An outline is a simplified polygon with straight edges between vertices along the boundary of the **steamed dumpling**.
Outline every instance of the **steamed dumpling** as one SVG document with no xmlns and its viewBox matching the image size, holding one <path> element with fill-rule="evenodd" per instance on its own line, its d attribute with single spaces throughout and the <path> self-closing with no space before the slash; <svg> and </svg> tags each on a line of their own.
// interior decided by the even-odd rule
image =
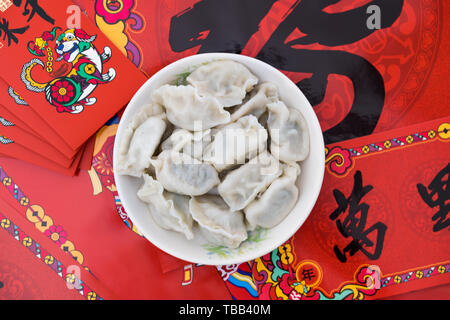
<svg viewBox="0 0 450 320">
<path fill-rule="evenodd" d="M 189 202 L 189 209 L 193 219 L 197 222 L 203 235 L 209 243 L 233 248 L 237 248 L 241 243 L 247 239 L 247 233 L 246 226 L 244 222 L 244 214 L 240 211 L 231 211 L 227 205 L 220 197 L 212 195 L 205 195 L 198 197 L 193 197 Z"/>
<path fill-rule="evenodd" d="M 182 86 L 164 85 L 155 91 L 152 96 L 153 101 L 165 107 L 168 120 L 173 124 L 184 129 L 192 131 L 199 131 L 208 129 L 218 125 L 227 123 L 230 119 L 230 113 L 224 110 L 215 97 L 207 96 L 200 96 L 196 88 L 192 86 Z"/>
<path fill-rule="evenodd" d="M 258 120 L 254 115 L 249 115 L 239 119 L 238 121 L 231 123 L 221 128 L 214 136 L 214 141 L 206 147 L 203 157 L 204 160 L 213 164 L 216 169 L 220 172 L 236 164 L 244 164 L 246 159 L 252 159 L 261 152 L 266 150 L 268 134 L 265 128 L 259 124 Z"/>
<path fill-rule="evenodd" d="M 150 105 L 137 114 L 125 130 L 123 142 L 119 150 L 117 171 L 119 174 L 140 177 L 146 168 L 149 166 L 151 157 L 160 143 L 161 138 L 166 128 L 165 114 L 162 113 L 148 117 L 146 116 L 163 111 L 159 106 Z"/>
<path fill-rule="evenodd" d="M 220 105 L 225 107 L 234 106 L 240 104 L 246 96 L 247 92 L 251 91 L 258 82 L 258 78 L 251 73 L 246 67 L 239 63 L 229 60 L 221 60 L 208 63 L 198 68 L 187 77 L 187 81 L 198 89 L 199 94 L 202 96 L 213 96 L 219 101 Z"/>
<path fill-rule="evenodd" d="M 146 205 L 156 224 L 162 228 L 167 230 L 171 230 L 183 233 L 188 240 L 193 239 L 194 235 L 192 229 L 193 225 L 193 221 L 189 211 L 189 197 L 168 192 L 164 190 L 160 182 L 156 181 L 150 176 L 144 173 L 144 183 L 137 193 L 137 195 Z"/>
<path fill-rule="evenodd" d="M 201 131 L 197 131 L 193 133 L 193 139 L 186 144 L 183 149 L 183 153 L 189 154 L 190 156 L 199 160 L 202 160 L 204 151 L 209 143 L 211 142 L 212 138 L 212 130 L 210 129 L 209 129 Z"/>
<path fill-rule="evenodd" d="M 161 151 L 170 150 L 178 152 L 182 151 L 186 144 L 187 145 L 193 138 L 193 134 L 189 131 L 185 129 L 175 129 L 171 135 L 165 140 L 161 143 Z"/>
<path fill-rule="evenodd" d="M 200 161 L 188 155 L 171 150 L 164 150 L 156 159 L 152 159 L 151 163 L 155 170 L 157 179 L 163 186 L 166 190 L 180 194 L 194 196 L 205 194 L 218 184 L 220 181 L 217 172 L 212 165 Z"/>
<path fill-rule="evenodd" d="M 256 227 L 271 228 L 277 225 L 283 220 L 294 207 L 298 198 L 298 190 L 295 184 L 297 178 L 300 173 L 300 168 L 297 163 L 292 163 L 288 165 L 284 165 L 283 175 L 275 180 L 271 184 L 261 196 L 260 198 L 252 202 L 244 209 L 245 215 L 251 229 Z"/>
<path fill-rule="evenodd" d="M 202 156 L 204 151 L 206 147 L 211 141 L 211 129 L 209 129 L 202 131 L 191 132 L 187 130 L 183 129 L 175 129 L 170 137 L 167 138 L 161 145 L 161 150 L 171 150 L 184 153 L 198 160 L 202 160 Z"/>
<path fill-rule="evenodd" d="M 231 115 L 231 121 L 235 121 L 242 117 L 250 114 L 258 118 L 265 112 L 269 103 L 275 102 L 279 100 L 279 95 L 277 86 L 273 83 L 267 82 L 268 83 L 263 83 L 257 86 L 255 90 L 251 93 L 250 98 L 246 101 L 234 111 Z"/>
<path fill-rule="evenodd" d="M 267 123 L 271 139 L 270 150 L 273 155 L 278 159 L 285 162 L 296 161 L 301 161 L 305 160 L 309 153 L 309 131 L 306 121 L 300 112 L 295 109 L 287 107 L 282 101 L 272 103 L 268 104 L 269 114 L 268 121 Z"/>
<path fill-rule="evenodd" d="M 255 199 L 259 192 L 263 191 L 274 180 L 283 173 L 282 172 L 280 163 L 267 151 L 254 158 L 244 165 L 235 170 L 231 171 L 219 185 L 218 190 L 219 194 L 233 211 L 241 210 L 246 207 L 249 203 Z"/>
</svg>

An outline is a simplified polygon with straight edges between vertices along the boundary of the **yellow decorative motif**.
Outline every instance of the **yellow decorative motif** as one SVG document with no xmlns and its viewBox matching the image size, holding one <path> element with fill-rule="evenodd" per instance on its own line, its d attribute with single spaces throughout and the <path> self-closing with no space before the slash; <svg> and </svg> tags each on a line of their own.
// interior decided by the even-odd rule
<svg viewBox="0 0 450 320">
<path fill-rule="evenodd" d="M 99 194 L 103 192 L 103 188 L 99 177 L 98 176 L 98 175 L 93 167 L 91 167 L 91 168 L 88 172 L 91 182 L 93 190 L 93 194 L 94 196 Z"/>
<path fill-rule="evenodd" d="M 44 210 L 41 206 L 37 205 L 32 205 L 26 209 L 26 216 L 29 221 L 33 223 L 37 223 L 43 219 L 45 215 Z"/>
<path fill-rule="evenodd" d="M 98 295 L 94 292 L 92 291 L 88 293 L 87 296 L 88 300 L 96 300 L 97 296 Z"/>
<path fill-rule="evenodd" d="M 44 232 L 48 229 L 53 225 L 53 221 L 52 218 L 46 215 L 42 218 L 42 220 L 36 223 L 35 226 L 39 231 Z"/>
<path fill-rule="evenodd" d="M 436 136 L 436 132 L 434 130 L 430 130 L 428 133 L 428 137 L 431 139 L 435 137 Z"/>
<path fill-rule="evenodd" d="M 11 178 L 7 177 L 5 177 L 2 182 L 4 184 L 2 185 L 9 186 L 10 186 L 12 182 Z"/>
<path fill-rule="evenodd" d="M 76 250 L 72 250 L 71 252 L 70 250 L 70 253 L 75 260 L 80 264 L 82 264 L 84 262 L 84 258 L 81 252 Z"/>
<path fill-rule="evenodd" d="M 272 272 L 265 267 L 263 260 L 262 262 L 261 258 L 259 258 L 255 260 L 256 264 L 256 268 L 258 271 L 259 273 L 262 269 L 263 270 L 267 272 L 267 274 L 271 274 Z M 266 282 L 274 284 L 276 284 L 277 283 L 270 278 L 272 277 L 268 277 L 266 281 Z"/>
<path fill-rule="evenodd" d="M 46 45 L 46 41 L 42 39 L 44 38 L 41 37 L 40 38 L 36 38 L 35 41 L 35 45 L 39 47 L 41 49 L 45 47 Z"/>
<path fill-rule="evenodd" d="M 410 135 L 406 137 L 406 142 L 409 144 L 411 144 L 414 140 L 412 136 Z"/>
<path fill-rule="evenodd" d="M 69 252 L 75 250 L 75 246 L 74 245 L 71 241 L 67 240 L 60 246 L 63 251 L 65 252 Z"/>
<path fill-rule="evenodd" d="M 46 64 L 47 66 L 46 70 L 49 74 L 50 73 L 54 70 L 52 69 L 53 63 L 53 54 L 50 47 L 47 47 L 47 60 Z"/>
<path fill-rule="evenodd" d="M 370 149 L 367 145 L 362 148 L 363 153 L 367 154 L 370 150 Z"/>
<path fill-rule="evenodd" d="M 292 253 L 292 248 L 290 244 L 286 244 L 279 247 L 278 246 L 278 250 L 280 253 L 280 259 L 282 263 L 286 265 L 291 264 L 294 262 L 294 257 Z"/>
<path fill-rule="evenodd" d="M 450 139 L 450 124 L 448 123 L 444 123 L 440 125 L 438 129 L 438 133 L 440 138 L 445 140 Z"/>
<path fill-rule="evenodd" d="M 44 261 L 45 264 L 50 265 L 54 263 L 54 257 L 50 255 L 46 255 L 48 256 L 45 256 Z"/>
<path fill-rule="evenodd" d="M 16 95 L 19 99 L 23 101 L 23 99 L 14 89 L 13 91 L 14 95 Z"/>
<path fill-rule="evenodd" d="M 68 273 L 65 278 L 66 282 L 69 284 L 74 284 L 76 280 L 76 276 L 74 274 L 70 273 Z"/>
<path fill-rule="evenodd" d="M 9 219 L 5 218 L 0 221 L 0 226 L 4 229 L 6 229 L 10 227 L 11 223 L 11 221 Z"/>
<path fill-rule="evenodd" d="M 416 272 L 416 278 L 421 279 L 423 276 L 423 272 L 419 270 L 419 271 Z"/>
<path fill-rule="evenodd" d="M 307 286 L 305 281 L 301 281 L 296 285 L 294 286 L 294 290 L 298 293 L 302 295 L 304 295 L 309 291 L 309 287 Z"/>
<path fill-rule="evenodd" d="M 47 84 L 38 83 L 33 80 L 31 76 L 31 71 L 36 64 L 36 62 L 34 62 L 26 69 L 25 76 L 25 77 L 32 86 L 35 87 L 42 89 L 44 89 L 45 88 Z"/>
<path fill-rule="evenodd" d="M 388 140 L 384 142 L 384 147 L 387 149 L 389 149 L 392 145 L 391 141 Z"/>
<path fill-rule="evenodd" d="M 128 43 L 128 38 L 124 31 L 125 29 L 125 25 L 123 21 L 119 21 L 115 24 L 110 24 L 106 23 L 104 19 L 101 16 L 97 15 L 95 17 L 96 23 L 99 28 L 104 34 L 108 35 L 108 37 L 118 48 L 124 55 L 127 55 L 126 46 Z"/>
<path fill-rule="evenodd" d="M 70 254 L 79 264 L 83 264 L 84 260 L 84 258 L 83 254 L 79 251 L 75 250 L 75 246 L 71 241 L 67 240 L 59 247 L 63 250 L 63 251 Z"/>
<path fill-rule="evenodd" d="M 289 297 L 283 292 L 279 285 L 278 284 L 275 288 L 276 295 L 278 299 L 288 300 Z"/>
<path fill-rule="evenodd" d="M 84 69 L 85 72 L 90 75 L 91 73 L 92 75 L 95 71 L 95 67 L 91 64 L 87 64 Z"/>
<path fill-rule="evenodd" d="M 368 287 L 357 284 L 348 284 L 350 285 L 345 285 L 338 291 L 341 293 L 345 291 L 346 290 L 351 290 L 352 292 L 352 299 L 355 300 L 362 300 L 366 297 L 365 296 L 362 291 L 367 290 L 367 288 Z"/>
<path fill-rule="evenodd" d="M 33 241 L 30 237 L 26 237 L 22 240 L 22 244 L 26 247 L 30 247 L 32 245 Z"/>
<path fill-rule="evenodd" d="M 107 139 L 112 136 L 116 135 L 118 127 L 118 124 L 111 124 L 113 125 L 103 127 L 97 132 L 95 141 L 93 154 L 95 155 L 99 153 L 104 145 Z"/>
<path fill-rule="evenodd" d="M 25 196 L 23 197 L 19 200 L 20 205 L 25 206 L 27 206 L 29 203 L 29 199 Z"/>
</svg>

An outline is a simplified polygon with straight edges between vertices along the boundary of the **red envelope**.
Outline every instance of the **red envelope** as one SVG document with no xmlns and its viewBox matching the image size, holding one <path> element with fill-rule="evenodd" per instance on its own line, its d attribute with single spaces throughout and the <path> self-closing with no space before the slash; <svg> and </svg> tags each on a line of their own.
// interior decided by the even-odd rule
<svg viewBox="0 0 450 320">
<path fill-rule="evenodd" d="M 72 158 L 67 158 L 56 149 L 50 146 L 47 142 L 36 136 L 27 132 L 7 119 L 0 114 L 0 135 L 7 139 L 19 144 L 24 147 L 52 161 L 57 163 L 61 166 L 66 168 L 70 167 L 74 159 Z M 0 144 L 0 152 L 3 150 L 4 146 L 3 144 Z"/>
<path fill-rule="evenodd" d="M 13 123 L 18 126 L 22 129 L 27 132 L 43 139 L 38 133 L 33 130 L 24 122 L 17 116 L 13 113 L 12 113 L 6 108 L 2 105 L 0 103 L 0 112 L 3 116 L 4 118 L 8 119 Z"/>
<path fill-rule="evenodd" d="M 2 144 L 2 148 L 0 154 L 0 156 L 5 156 L 16 159 L 25 161 L 44 168 L 60 173 L 71 176 L 75 175 L 76 173 L 83 154 L 83 148 L 79 151 L 68 168 L 62 166 L 24 147 L 17 143 L 11 142 L 12 143 Z M 48 173 L 50 171 L 44 170 Z"/>
<path fill-rule="evenodd" d="M 84 149 L 83 154 L 80 160 L 79 167 L 80 170 L 88 170 L 91 168 L 92 164 L 93 152 L 95 144 L 95 136 L 92 136 L 87 142 L 84 146 Z"/>
<path fill-rule="evenodd" d="M 3 70 L 2 75 L 5 80 L 56 133 L 73 149 L 80 147 L 86 140 L 131 99 L 136 90 L 145 82 L 146 78 L 88 19 L 85 15 L 81 14 L 79 28 L 65 27 L 68 20 L 67 9 L 72 3 L 66 0 L 56 2 L 47 0 L 34 4 L 32 10 L 27 10 L 28 3 L 14 4 L 2 13 L 2 21 L 9 24 L 9 28 L 13 30 L 6 35 L 0 50 L 0 66 Z"/>
<path fill-rule="evenodd" d="M 0 77 L 0 97 L 2 105 L 6 109 L 17 118 L 24 122 L 30 129 L 37 132 L 37 134 L 54 147 L 56 148 L 67 157 L 72 157 L 76 154 L 78 150 L 74 150 L 67 145 L 62 139 L 21 97 L 2 79 Z M 11 118 L 12 123 L 18 119 Z"/>
</svg>

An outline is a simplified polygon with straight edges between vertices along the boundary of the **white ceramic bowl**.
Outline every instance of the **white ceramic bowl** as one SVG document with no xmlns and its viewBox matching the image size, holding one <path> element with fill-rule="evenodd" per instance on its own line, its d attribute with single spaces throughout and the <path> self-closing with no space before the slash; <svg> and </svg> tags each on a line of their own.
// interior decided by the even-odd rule
<svg viewBox="0 0 450 320">
<path fill-rule="evenodd" d="M 324 173 L 325 159 L 323 135 L 317 118 L 311 106 L 305 97 L 295 84 L 278 70 L 259 60 L 242 55 L 223 53 L 209 53 L 191 56 L 177 61 L 165 67 L 150 78 L 137 92 L 128 105 L 120 122 L 115 141 L 113 162 L 116 167 L 118 149 L 126 126 L 143 105 L 149 102 L 152 92 L 161 86 L 174 81 L 178 75 L 189 71 L 205 62 L 223 59 L 233 60 L 244 65 L 263 82 L 269 81 L 278 85 L 281 98 L 289 107 L 297 108 L 303 115 L 309 125 L 310 137 L 310 153 L 308 158 L 301 163 L 302 172 L 296 183 L 300 192 L 299 198 L 295 207 L 281 223 L 273 228 L 250 233 L 249 238 L 236 249 L 210 245 L 198 234 L 190 241 L 186 240 L 183 234 L 165 230 L 156 225 L 143 202 L 139 200 L 136 194 L 138 190 L 143 183 L 143 179 L 115 174 L 115 179 L 120 199 L 128 215 L 141 233 L 156 246 L 167 253 L 186 261 L 202 264 L 213 265 L 235 264 L 251 260 L 270 252 L 288 240 L 302 225 L 312 210 L 321 189 Z"/>
</svg>

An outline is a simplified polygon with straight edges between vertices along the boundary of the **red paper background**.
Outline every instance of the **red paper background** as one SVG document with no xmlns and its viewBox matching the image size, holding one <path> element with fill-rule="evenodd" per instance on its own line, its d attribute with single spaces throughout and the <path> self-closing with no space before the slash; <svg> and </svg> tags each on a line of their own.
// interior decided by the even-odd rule
<svg viewBox="0 0 450 320">
<path fill-rule="evenodd" d="M 354 279 L 362 267 L 372 264 L 379 265 L 384 278 L 448 261 L 448 235 L 444 232 L 434 234 L 429 232 L 433 210 L 426 207 L 414 191 L 415 184 L 421 182 L 426 185 L 432 177 L 449 160 L 448 143 L 434 141 L 358 159 L 349 173 L 343 178 L 327 173 L 322 192 L 316 207 L 300 231 L 288 242 L 294 250 L 295 258 L 291 266 L 294 280 L 301 261 L 312 260 L 322 267 L 323 277 L 319 288 L 329 295 L 346 285 L 362 285 Z M 97 136 L 92 170 L 75 178 L 66 178 L 15 160 L 1 159 L 2 167 L 26 195 L 43 207 L 49 216 L 66 230 L 77 249 L 83 254 L 84 262 L 101 282 L 113 292 L 110 296 L 125 298 L 230 298 L 229 291 L 236 298 L 255 298 L 251 285 L 258 290 L 264 283 L 252 272 L 255 262 L 217 268 L 225 281 L 226 288 L 214 268 L 193 266 L 193 282 L 183 286 L 190 271 L 189 264 L 165 255 L 131 230 L 133 226 L 120 204 L 112 175 L 112 145 L 117 124 L 110 124 L 101 129 Z M 355 43 L 337 47 L 327 47 L 316 44 L 295 47 L 316 50 L 341 50 L 362 56 L 374 65 L 383 77 L 386 93 L 384 108 L 373 135 L 336 144 L 342 148 L 353 148 L 435 127 L 439 121 L 387 132 L 382 131 L 448 116 L 449 87 L 447 82 L 449 38 L 445 36 L 449 28 L 449 2 L 435 0 L 413 0 L 405 2 L 401 15 L 390 28 L 382 29 Z M 110 39 L 149 76 L 174 60 L 199 52 L 201 45 L 182 52 L 173 52 L 169 44 L 170 19 L 200 1 L 195 0 L 131 1 L 130 16 L 106 25 L 99 22 L 94 0 L 77 1 Z M 382 255 L 378 261 L 370 261 L 359 251 L 344 264 L 338 262 L 331 249 L 336 243 L 342 249 L 349 241 L 337 232 L 335 223 L 327 217 L 336 207 L 332 191 L 339 187 L 348 197 L 353 181 L 353 173 L 361 169 L 364 184 L 372 184 L 375 188 L 363 200 L 370 204 L 368 226 L 380 220 L 389 226 Z M 324 131 L 345 118 L 354 97 L 353 88 L 348 78 L 329 74 L 325 98 L 315 109 Z M 278 0 L 260 23 L 259 27 L 242 50 L 243 54 L 255 56 L 284 19 L 289 16 L 294 0 Z M 377 291 L 373 296 L 365 293 L 363 298 L 404 297 L 401 293 L 449 283 L 448 273 L 390 286 Z M 340 2 L 325 9 L 330 13 L 344 11 L 364 4 L 369 1 L 349 0 Z M 448 298 L 448 285 L 428 290 L 428 297 Z M 1 196 L 23 214 L 24 208 L 19 205 L 10 192 L 2 189 Z M 311 75 L 283 70 L 291 79 L 297 82 Z M 303 36 L 302 30 L 296 30 L 289 37 L 289 41 Z M 426 297 L 426 291 L 418 291 L 406 297 Z M 135 46 L 139 55 L 134 57 L 127 48 Z M 418 211 L 404 210 L 410 201 Z M 275 291 L 277 281 L 265 289 Z M 139 27 L 139 17 L 143 23 Z"/>
</svg>

